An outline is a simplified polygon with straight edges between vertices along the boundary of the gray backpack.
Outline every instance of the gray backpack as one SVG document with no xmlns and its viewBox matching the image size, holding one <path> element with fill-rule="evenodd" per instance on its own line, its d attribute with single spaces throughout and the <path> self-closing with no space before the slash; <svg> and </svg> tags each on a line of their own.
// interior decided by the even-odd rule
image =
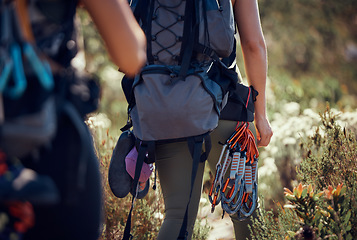
<svg viewBox="0 0 357 240">
<path fill-rule="evenodd" d="M 187 140 L 193 160 L 192 179 L 192 187 L 199 161 L 206 161 L 210 146 L 209 133 L 217 126 L 220 113 L 225 104 L 230 90 L 234 89 L 238 78 L 236 72 L 225 65 L 220 59 L 231 55 L 235 43 L 234 36 L 235 30 L 232 6 L 230 0 L 194 0 L 190 1 L 176 0 L 132 0 L 131 6 L 135 16 L 147 36 L 147 51 L 148 63 L 134 79 L 124 77 L 122 81 L 123 89 L 129 104 L 128 110 L 129 118 L 127 125 L 121 129 L 125 131 L 133 126 L 133 131 L 140 145 L 134 180 L 134 190 L 137 184 L 143 161 L 150 163 L 154 162 L 154 149 L 156 143 Z M 187 224 L 187 211 L 178 239 L 185 239 Z M 130 239 L 130 232 L 131 212 L 130 212 L 123 239 Z M 204 141 L 206 152 L 202 154 L 202 145 Z M 148 152 L 148 158 L 145 157 Z"/>
<path fill-rule="evenodd" d="M 132 120 L 134 133 L 139 140 L 151 141 L 177 139 L 204 134 L 211 131 L 217 126 L 219 114 L 225 104 L 224 100 L 230 86 L 236 79 L 224 79 L 219 76 L 221 69 L 225 67 L 219 58 L 227 57 L 232 53 L 234 42 L 234 24 L 232 8 L 230 0 L 199 0 L 186 3 L 182 0 L 172 1 L 154 1 L 143 0 L 132 4 L 134 13 L 146 34 L 148 43 L 148 63 L 131 83 L 132 97 L 129 101 L 129 113 Z"/>
</svg>

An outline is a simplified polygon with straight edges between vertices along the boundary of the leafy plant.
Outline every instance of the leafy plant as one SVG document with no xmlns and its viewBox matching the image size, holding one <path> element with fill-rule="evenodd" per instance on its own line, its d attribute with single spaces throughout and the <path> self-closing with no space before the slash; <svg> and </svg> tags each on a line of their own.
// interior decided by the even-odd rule
<svg viewBox="0 0 357 240">
<path fill-rule="evenodd" d="M 283 207 L 292 209 L 298 217 L 298 222 L 301 227 L 297 232 L 288 231 L 287 239 L 293 238 L 298 239 L 353 239 L 351 231 L 352 227 L 351 218 L 351 210 L 349 207 L 349 200 L 346 196 L 346 187 L 340 184 L 335 189 L 331 186 L 329 186 L 321 192 L 314 192 L 313 187 L 311 184 L 307 186 L 300 183 L 297 187 L 293 188 L 293 192 L 286 188 L 285 189 L 285 196 L 289 203 Z"/>
<path fill-rule="evenodd" d="M 291 231 L 296 232 L 299 228 L 299 227 L 296 221 L 297 217 L 296 213 L 289 208 L 285 209 L 279 204 L 281 203 L 277 203 L 277 211 L 270 210 L 266 210 L 264 202 L 264 198 L 262 196 L 261 200 L 260 207 L 257 211 L 257 217 L 251 220 L 253 225 L 249 226 L 251 232 L 251 236 L 253 240 L 272 240 L 270 239 L 283 240 L 287 236 L 287 232 Z"/>
<path fill-rule="evenodd" d="M 355 239 L 357 236 L 356 225 L 357 227 L 357 203 L 356 199 L 357 189 L 356 183 L 357 177 L 357 154 L 356 133 L 342 128 L 337 124 L 336 117 L 328 107 L 327 109 L 321 116 L 322 124 L 312 137 L 307 138 L 302 147 L 304 153 L 302 161 L 297 170 L 297 179 L 301 182 L 292 191 L 285 187 L 285 198 L 287 202 L 284 207 L 278 207 L 276 212 L 270 211 L 265 211 L 263 206 L 258 213 L 258 218 L 254 222 L 252 228 L 252 232 L 256 239 Z"/>
</svg>

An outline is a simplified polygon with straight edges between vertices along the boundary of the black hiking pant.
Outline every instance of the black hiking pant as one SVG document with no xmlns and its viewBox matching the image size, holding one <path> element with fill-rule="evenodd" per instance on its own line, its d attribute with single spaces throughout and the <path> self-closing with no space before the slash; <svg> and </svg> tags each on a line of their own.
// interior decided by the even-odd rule
<svg viewBox="0 0 357 240">
<path fill-rule="evenodd" d="M 35 216 L 35 226 L 27 232 L 23 239 L 30 240 L 97 240 L 99 236 L 99 232 L 101 224 L 101 181 L 99 169 L 99 163 L 94 150 L 92 138 L 87 127 L 82 119 L 80 119 L 85 130 L 86 136 L 80 137 L 78 131 L 69 117 L 63 113 L 59 118 L 57 134 L 50 147 L 41 150 L 39 159 L 24 159 L 25 164 L 39 173 L 51 176 L 58 188 L 62 197 L 58 204 L 49 206 L 34 206 Z M 81 158 L 82 150 L 86 153 L 85 158 Z M 87 140 L 83 143 L 83 139 Z"/>
</svg>

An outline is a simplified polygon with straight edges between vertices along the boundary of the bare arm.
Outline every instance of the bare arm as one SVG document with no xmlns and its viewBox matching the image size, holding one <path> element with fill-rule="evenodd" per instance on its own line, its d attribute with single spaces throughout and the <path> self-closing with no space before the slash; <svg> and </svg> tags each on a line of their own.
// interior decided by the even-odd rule
<svg viewBox="0 0 357 240">
<path fill-rule="evenodd" d="M 258 134 L 258 146 L 266 146 L 268 145 L 273 134 L 266 112 L 266 96 L 265 96 L 267 72 L 267 54 L 265 41 L 261 26 L 257 0 L 237 0 L 233 2 L 233 8 L 240 38 L 244 61 L 245 69 L 249 85 L 252 85 L 259 93 L 259 94 L 255 103 L 255 123 Z"/>
<path fill-rule="evenodd" d="M 146 61 L 146 41 L 145 36 L 133 15 L 131 10 L 126 0 L 82 0 L 83 4 L 91 16 L 99 31 L 105 43 L 113 62 L 125 73 L 130 76 L 135 75 L 140 69 Z"/>
</svg>

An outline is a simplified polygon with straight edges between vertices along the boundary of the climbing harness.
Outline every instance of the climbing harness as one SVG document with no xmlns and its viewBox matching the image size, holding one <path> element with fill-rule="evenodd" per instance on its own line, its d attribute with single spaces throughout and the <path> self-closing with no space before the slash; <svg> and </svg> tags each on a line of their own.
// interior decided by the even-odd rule
<svg viewBox="0 0 357 240">
<path fill-rule="evenodd" d="M 221 203 L 221 206 L 224 211 L 231 215 L 237 213 L 240 220 L 247 218 L 254 212 L 257 204 L 257 168 L 259 153 L 255 141 L 253 133 L 249 129 L 249 123 L 245 122 L 242 123 L 238 122 L 234 132 L 223 145 L 219 160 L 216 166 L 216 172 L 215 177 L 209 192 L 209 200 L 212 205 L 212 213 L 215 209 L 215 206 Z M 228 178 L 224 179 L 224 178 L 230 166 L 230 170 Z"/>
</svg>

